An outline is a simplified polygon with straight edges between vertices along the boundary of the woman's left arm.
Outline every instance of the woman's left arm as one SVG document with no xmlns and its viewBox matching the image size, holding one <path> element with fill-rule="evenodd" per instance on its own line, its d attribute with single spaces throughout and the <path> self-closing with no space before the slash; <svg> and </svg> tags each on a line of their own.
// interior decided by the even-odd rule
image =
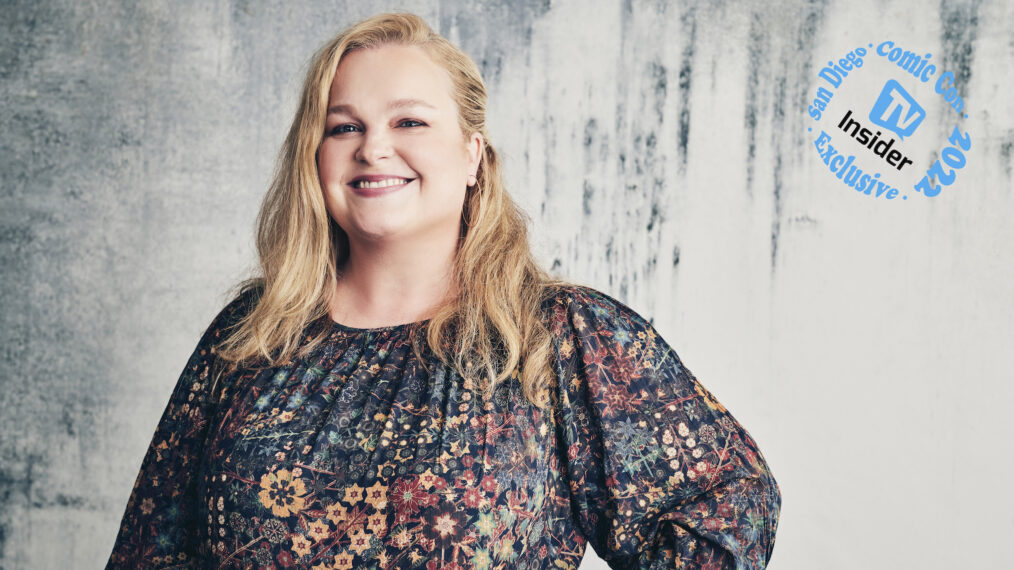
<svg viewBox="0 0 1014 570">
<path fill-rule="evenodd" d="M 663 568 L 764 569 L 772 553 L 781 504 L 780 490 L 753 438 L 699 382 L 652 326 L 626 305 L 592 289 L 575 295 L 555 327 L 560 343 L 560 384 L 557 394 L 563 414 L 562 433 L 566 448 L 566 467 L 572 490 L 571 503 L 579 526 L 599 556 L 613 568 Z"/>
</svg>

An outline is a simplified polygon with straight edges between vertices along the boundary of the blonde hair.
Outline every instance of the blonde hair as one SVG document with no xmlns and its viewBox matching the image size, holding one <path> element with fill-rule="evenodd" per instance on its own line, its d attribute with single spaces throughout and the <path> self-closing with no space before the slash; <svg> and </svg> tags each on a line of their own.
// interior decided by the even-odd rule
<svg viewBox="0 0 1014 570">
<path fill-rule="evenodd" d="M 489 141 L 485 117 L 487 92 L 477 66 L 465 53 L 430 28 L 420 17 L 406 13 L 385 13 L 366 19 L 341 32 L 315 54 L 304 82 L 298 110 L 282 148 L 274 177 L 257 219 L 257 245 L 262 275 L 236 285 L 240 295 L 257 288 L 257 302 L 214 350 L 230 371 L 259 362 L 273 367 L 289 361 L 293 356 L 304 356 L 328 336 L 327 326 L 304 338 L 306 326 L 329 315 L 328 300 L 337 283 L 339 267 L 348 256 L 348 234 L 327 214 L 315 156 L 322 140 L 330 87 L 340 60 L 351 51 L 393 44 L 419 46 L 451 75 L 463 136 L 479 131 L 485 141 L 474 187 L 468 189 L 462 213 L 462 232 L 453 264 L 459 292 L 424 323 L 414 323 L 411 330 L 412 345 L 421 362 L 420 327 L 432 352 L 446 365 L 453 366 L 463 377 L 473 379 L 489 397 L 498 384 L 518 374 L 526 398 L 536 407 L 545 408 L 555 373 L 552 338 L 546 324 L 545 303 L 568 282 L 556 279 L 540 268 L 532 254 L 528 240 L 528 217 L 505 190 L 499 158 Z"/>
</svg>

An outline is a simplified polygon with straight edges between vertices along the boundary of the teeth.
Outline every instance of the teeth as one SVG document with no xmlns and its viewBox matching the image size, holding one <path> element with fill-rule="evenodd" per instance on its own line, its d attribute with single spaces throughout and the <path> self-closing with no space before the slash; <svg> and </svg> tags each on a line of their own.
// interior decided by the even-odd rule
<svg viewBox="0 0 1014 570">
<path fill-rule="evenodd" d="M 399 178 L 392 178 L 374 182 L 362 181 L 355 182 L 355 187 L 360 188 L 379 188 L 403 184 L 407 182 L 407 179 Z"/>
</svg>

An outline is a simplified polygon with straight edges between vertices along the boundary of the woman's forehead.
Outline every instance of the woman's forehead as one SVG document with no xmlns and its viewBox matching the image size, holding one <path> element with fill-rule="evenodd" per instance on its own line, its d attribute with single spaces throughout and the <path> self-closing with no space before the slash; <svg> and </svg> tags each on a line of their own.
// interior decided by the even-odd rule
<svg viewBox="0 0 1014 570">
<path fill-rule="evenodd" d="M 358 49 L 348 53 L 339 61 L 330 91 L 330 104 L 343 104 L 339 99 L 362 97 L 388 97 L 391 101 L 400 100 L 423 101 L 437 107 L 451 97 L 452 82 L 447 71 L 433 60 L 422 47 L 391 44 L 373 48 Z"/>
</svg>

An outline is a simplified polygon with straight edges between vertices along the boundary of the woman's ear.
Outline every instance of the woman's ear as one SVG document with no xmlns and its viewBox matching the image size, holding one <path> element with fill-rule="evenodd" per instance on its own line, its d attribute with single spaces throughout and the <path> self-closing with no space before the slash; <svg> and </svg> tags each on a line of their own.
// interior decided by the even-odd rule
<svg viewBox="0 0 1014 570">
<path fill-rule="evenodd" d="M 485 142 L 483 136 L 477 131 L 471 134 L 468 140 L 467 148 L 469 157 L 469 174 L 476 176 L 481 159 Z"/>
</svg>

